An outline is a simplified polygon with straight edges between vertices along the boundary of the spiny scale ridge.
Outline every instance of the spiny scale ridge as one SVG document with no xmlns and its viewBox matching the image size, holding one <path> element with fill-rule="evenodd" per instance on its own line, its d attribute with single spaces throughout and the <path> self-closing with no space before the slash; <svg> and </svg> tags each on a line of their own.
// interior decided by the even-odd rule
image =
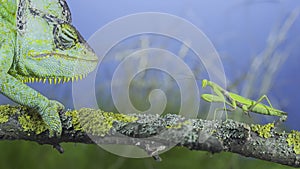
<svg viewBox="0 0 300 169">
<path fill-rule="evenodd" d="M 55 84 L 66 83 L 70 81 L 74 82 L 75 81 L 81 80 L 87 76 L 87 74 L 83 74 L 85 75 L 77 75 L 73 77 L 69 78 L 70 77 L 56 77 L 52 78 L 52 77 L 43 78 L 27 77 L 22 80 L 22 83 L 28 83 L 41 82 L 46 83 L 48 81 L 49 84 Z"/>
</svg>

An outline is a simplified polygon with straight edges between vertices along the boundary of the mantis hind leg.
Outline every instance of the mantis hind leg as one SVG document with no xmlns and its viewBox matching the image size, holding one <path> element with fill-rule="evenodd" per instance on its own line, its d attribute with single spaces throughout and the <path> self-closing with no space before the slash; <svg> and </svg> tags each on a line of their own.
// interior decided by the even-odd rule
<svg viewBox="0 0 300 169">
<path fill-rule="evenodd" d="M 259 104 L 265 99 L 268 103 L 271 108 L 273 108 L 273 107 L 269 99 L 266 95 L 262 95 L 255 103 L 254 105 L 253 103 L 253 105 L 249 107 L 249 111 L 252 111 L 255 106 Z"/>
<path fill-rule="evenodd" d="M 268 103 L 271 108 L 273 108 L 273 107 L 269 99 L 266 95 L 262 95 L 256 102 L 256 103 L 252 105 L 249 109 L 249 111 L 252 111 L 255 106 L 259 104 L 265 99 Z M 280 117 L 281 118 L 275 121 L 275 126 L 277 126 L 283 122 L 286 121 L 287 117 L 287 115 L 283 115 Z"/>
</svg>

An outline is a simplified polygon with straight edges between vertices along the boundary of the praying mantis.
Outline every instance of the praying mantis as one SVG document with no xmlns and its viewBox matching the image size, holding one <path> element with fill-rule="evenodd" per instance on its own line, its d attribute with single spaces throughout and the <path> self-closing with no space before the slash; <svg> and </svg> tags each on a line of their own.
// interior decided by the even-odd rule
<svg viewBox="0 0 300 169">
<path fill-rule="evenodd" d="M 274 108 L 266 95 L 261 96 L 257 101 L 251 100 L 234 93 L 229 92 L 224 89 L 215 83 L 210 81 L 206 79 L 202 79 L 202 88 L 205 88 L 206 86 L 210 86 L 215 94 L 203 94 L 202 93 L 201 98 L 208 102 L 221 102 L 231 107 L 232 108 L 227 110 L 232 111 L 236 110 L 238 106 L 244 113 L 249 114 L 249 112 L 259 113 L 259 114 L 275 116 L 279 116 L 281 122 L 285 121 L 287 118 L 287 113 L 283 111 Z M 264 99 L 268 102 L 269 106 L 265 105 L 266 104 L 261 103 Z M 221 108 L 222 110 L 226 110 L 226 109 L 227 108 Z M 215 112 L 217 111 L 221 109 L 217 109 L 216 108 Z"/>
</svg>

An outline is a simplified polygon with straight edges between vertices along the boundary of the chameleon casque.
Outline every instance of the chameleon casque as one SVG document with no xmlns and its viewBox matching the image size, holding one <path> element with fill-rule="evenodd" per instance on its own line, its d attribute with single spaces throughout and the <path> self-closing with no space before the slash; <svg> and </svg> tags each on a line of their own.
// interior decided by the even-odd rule
<svg viewBox="0 0 300 169">
<path fill-rule="evenodd" d="M 25 83 L 39 81 L 53 83 L 68 82 L 66 81 L 81 79 L 96 68 L 98 62 L 98 58 L 79 33 L 71 24 L 71 16 L 70 11 L 65 0 L 0 0 L 0 92 L 15 102 L 33 109 L 40 114 L 44 122 L 48 125 L 50 136 L 56 135 L 60 136 L 62 129 L 59 113 L 65 107 L 59 102 L 54 100 L 50 100 L 35 90 L 26 85 Z"/>
</svg>

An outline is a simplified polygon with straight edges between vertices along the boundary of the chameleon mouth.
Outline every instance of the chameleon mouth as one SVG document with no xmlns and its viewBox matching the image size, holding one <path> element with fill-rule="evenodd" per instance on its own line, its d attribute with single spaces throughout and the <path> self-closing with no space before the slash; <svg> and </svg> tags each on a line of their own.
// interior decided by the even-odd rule
<svg viewBox="0 0 300 169">
<path fill-rule="evenodd" d="M 81 80 L 87 76 L 87 74 L 82 74 L 84 75 L 76 75 L 72 77 L 47 77 L 43 78 L 33 77 L 24 77 L 26 78 L 22 79 L 22 83 L 30 83 L 39 82 L 46 83 L 48 81 L 49 84 L 57 84 L 71 82 L 69 81 L 74 82 L 80 80 Z"/>
<path fill-rule="evenodd" d="M 61 58 L 63 58 L 67 60 L 80 60 L 88 62 L 98 62 L 98 58 L 96 57 L 89 58 L 85 58 L 73 57 L 68 55 L 56 53 L 42 53 L 44 54 L 32 55 L 33 58 L 39 59 L 43 59 L 55 56 L 57 56 Z"/>
</svg>

